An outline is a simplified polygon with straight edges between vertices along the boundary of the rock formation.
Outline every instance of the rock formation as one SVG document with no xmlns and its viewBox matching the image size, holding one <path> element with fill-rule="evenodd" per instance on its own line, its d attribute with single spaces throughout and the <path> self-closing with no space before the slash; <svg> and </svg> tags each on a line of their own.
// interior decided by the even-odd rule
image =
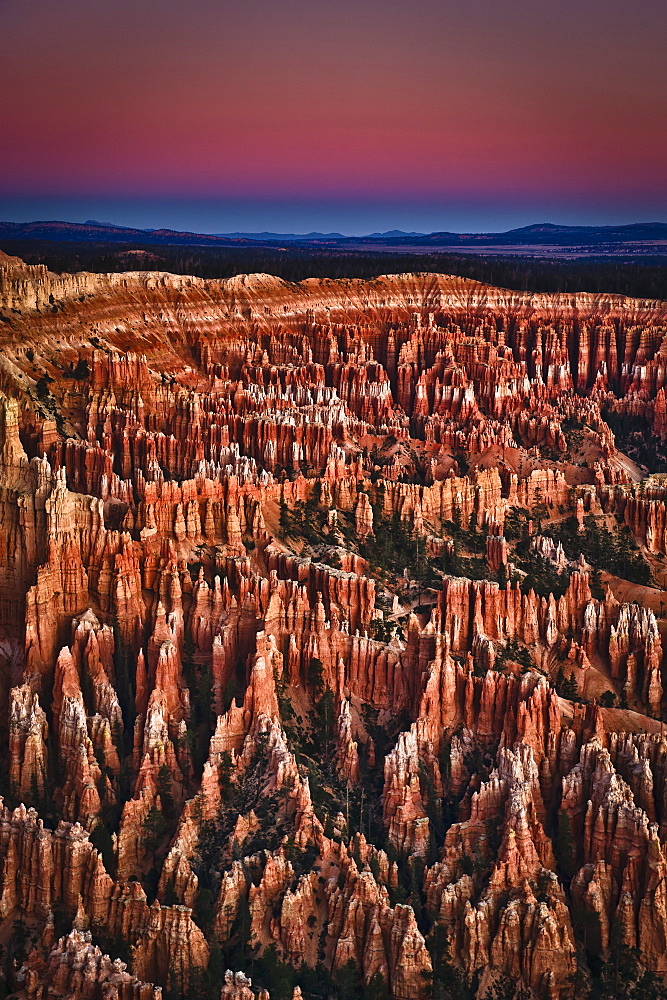
<svg viewBox="0 0 667 1000">
<path fill-rule="evenodd" d="M 591 983 L 615 953 L 636 956 L 640 972 L 667 975 L 667 745 L 663 724 L 667 488 L 619 450 L 626 421 L 642 421 L 659 442 L 667 436 L 667 322 L 660 303 L 612 296 L 518 294 L 443 275 L 398 275 L 374 280 L 285 282 L 264 274 L 214 281 L 167 274 L 55 275 L 0 254 L 0 750 L 4 761 L 0 818 L 1 977 L 24 996 L 156 1000 L 161 995 L 219 995 L 228 1000 L 266 1000 L 276 975 L 295 998 L 386 990 L 394 1000 L 435 997 L 444 962 L 472 997 L 504 976 L 542 1000 L 570 1000 L 574 983 Z"/>
</svg>

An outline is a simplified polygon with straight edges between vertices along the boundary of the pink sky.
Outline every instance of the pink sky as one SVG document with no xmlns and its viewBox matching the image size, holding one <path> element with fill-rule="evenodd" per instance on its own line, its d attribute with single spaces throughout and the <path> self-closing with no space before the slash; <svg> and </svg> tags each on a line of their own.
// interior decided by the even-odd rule
<svg viewBox="0 0 667 1000">
<path fill-rule="evenodd" d="M 3 53 L 0 68 L 1 195 L 24 195 L 345 197 L 457 198 L 570 199 L 573 203 L 594 197 L 664 209 L 667 168 L 667 116 L 663 4 L 657 0 L 536 2 L 471 0 L 466 5 L 439 0 L 336 0 L 265 0 L 237 4 L 208 0 L 190 2 L 118 0 L 98 4 L 83 0 L 5 0 L 0 7 Z"/>
</svg>

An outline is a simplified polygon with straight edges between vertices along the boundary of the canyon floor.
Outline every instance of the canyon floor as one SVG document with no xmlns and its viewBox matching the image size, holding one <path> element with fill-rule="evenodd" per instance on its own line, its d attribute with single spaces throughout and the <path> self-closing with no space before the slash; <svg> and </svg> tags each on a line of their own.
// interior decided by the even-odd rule
<svg viewBox="0 0 667 1000">
<path fill-rule="evenodd" d="M 604 294 L 522 294 L 440 274 L 400 274 L 371 279 L 310 279 L 294 284 L 262 273 L 217 280 L 153 272 L 54 274 L 0 252 L 0 994 L 27 998 L 293 1000 L 564 1000 L 667 997 L 667 757 L 664 647 L 667 639 L 667 304 Z"/>
</svg>

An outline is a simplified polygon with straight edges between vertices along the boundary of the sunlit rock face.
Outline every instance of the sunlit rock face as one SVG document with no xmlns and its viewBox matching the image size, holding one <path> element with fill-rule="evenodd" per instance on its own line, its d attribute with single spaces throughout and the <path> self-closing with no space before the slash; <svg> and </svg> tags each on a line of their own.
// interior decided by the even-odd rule
<svg viewBox="0 0 667 1000">
<path fill-rule="evenodd" d="M 666 429 L 667 320 L 660 303 L 594 295 L 524 295 L 440 275 L 397 275 L 369 281 L 308 280 L 294 286 L 264 274 L 212 281 L 167 274 L 55 275 L 0 254 L 0 750 L 3 756 L 0 821 L 0 911 L 13 957 L 1 969 L 11 989 L 38 996 L 156 1000 L 162 994 L 267 1000 L 276 976 L 297 997 L 351 994 L 427 999 L 446 974 L 480 996 L 502 976 L 545 1000 L 566 999 L 625 948 L 641 972 L 667 973 L 667 744 L 662 734 L 667 486 L 637 461 L 661 462 Z"/>
</svg>

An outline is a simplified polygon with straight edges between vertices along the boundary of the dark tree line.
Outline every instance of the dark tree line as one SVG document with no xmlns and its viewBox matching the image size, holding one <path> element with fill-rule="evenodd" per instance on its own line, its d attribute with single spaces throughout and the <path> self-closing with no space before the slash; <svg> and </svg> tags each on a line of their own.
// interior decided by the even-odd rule
<svg viewBox="0 0 667 1000">
<path fill-rule="evenodd" d="M 2 239 L 0 249 L 32 264 L 43 263 L 54 272 L 148 270 L 163 270 L 209 278 L 228 278 L 240 273 L 265 272 L 290 281 L 300 281 L 307 277 L 372 278 L 381 274 L 420 271 L 452 274 L 471 278 L 489 284 L 521 291 L 614 293 L 640 297 L 667 298 L 667 258 L 659 256 L 642 259 L 641 263 L 631 259 L 583 259 L 566 261 L 541 258 L 467 256 L 449 253 L 406 253 L 289 247 L 281 249 L 270 247 L 231 248 L 172 245 L 100 243 Z"/>
</svg>

